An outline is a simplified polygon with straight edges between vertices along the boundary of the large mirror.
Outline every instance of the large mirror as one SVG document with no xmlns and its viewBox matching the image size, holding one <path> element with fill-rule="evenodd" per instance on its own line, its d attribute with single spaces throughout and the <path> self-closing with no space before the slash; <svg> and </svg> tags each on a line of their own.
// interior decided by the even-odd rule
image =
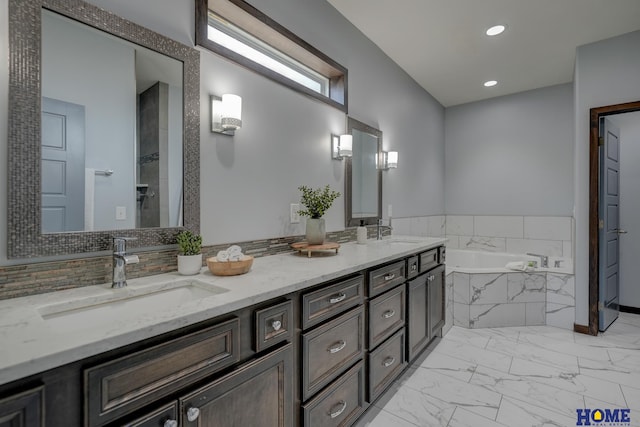
<svg viewBox="0 0 640 427">
<path fill-rule="evenodd" d="M 352 150 L 353 154 L 351 158 L 347 158 L 345 180 L 345 188 L 346 226 L 352 226 L 376 224 L 382 213 L 382 171 L 377 167 L 382 145 L 382 132 L 379 130 L 359 121 L 349 117 L 347 121 L 347 133 L 352 135 L 353 141 Z"/>
<path fill-rule="evenodd" d="M 184 227 L 199 232 L 199 52 L 82 1 L 48 0 L 10 0 L 10 68 L 8 257 L 17 258 L 109 250 L 111 237 L 119 233 L 136 238 L 131 247 L 159 246 L 172 243 L 174 235 Z"/>
</svg>

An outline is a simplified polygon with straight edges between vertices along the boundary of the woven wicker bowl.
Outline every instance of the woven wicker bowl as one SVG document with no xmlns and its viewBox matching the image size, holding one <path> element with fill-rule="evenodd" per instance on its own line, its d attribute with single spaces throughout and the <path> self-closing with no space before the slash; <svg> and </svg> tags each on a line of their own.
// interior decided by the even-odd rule
<svg viewBox="0 0 640 427">
<path fill-rule="evenodd" d="M 213 275 L 222 276 L 229 276 L 245 274 L 250 270 L 254 259 L 252 256 L 244 255 L 240 261 L 228 261 L 222 262 L 218 261 L 216 257 L 207 258 L 206 262 L 209 269 Z"/>
</svg>

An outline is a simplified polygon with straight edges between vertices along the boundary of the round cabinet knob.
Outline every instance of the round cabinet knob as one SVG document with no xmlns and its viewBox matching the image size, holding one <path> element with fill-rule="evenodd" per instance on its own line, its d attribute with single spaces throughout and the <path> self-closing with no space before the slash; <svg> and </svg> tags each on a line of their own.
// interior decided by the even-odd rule
<svg viewBox="0 0 640 427">
<path fill-rule="evenodd" d="M 187 410 L 187 418 L 189 422 L 191 422 L 195 421 L 199 417 L 200 413 L 199 409 L 195 407 L 192 407 Z"/>
<path fill-rule="evenodd" d="M 280 330 L 282 326 L 282 322 L 278 320 L 273 320 L 271 324 L 272 328 L 276 331 Z"/>
<path fill-rule="evenodd" d="M 175 420 L 169 419 L 164 423 L 163 427 L 178 427 L 178 422 Z"/>
</svg>

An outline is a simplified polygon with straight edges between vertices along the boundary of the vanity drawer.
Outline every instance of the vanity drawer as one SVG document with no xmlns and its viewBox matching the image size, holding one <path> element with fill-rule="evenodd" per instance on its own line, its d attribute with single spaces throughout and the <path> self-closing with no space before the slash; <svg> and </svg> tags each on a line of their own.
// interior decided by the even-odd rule
<svg viewBox="0 0 640 427">
<path fill-rule="evenodd" d="M 207 376 L 239 360 L 239 320 L 234 318 L 223 323 L 117 359 L 85 370 L 84 375 L 86 418 L 86 425 L 101 426 L 172 393 L 191 383 Z"/>
<path fill-rule="evenodd" d="M 420 262 L 419 270 L 421 274 L 422 273 L 427 271 L 434 267 L 435 267 L 439 264 L 438 259 L 438 247 L 433 249 L 419 254 Z"/>
<path fill-rule="evenodd" d="M 302 335 L 302 372 L 303 400 L 307 400 L 314 394 L 348 369 L 348 367 L 362 357 L 364 346 L 364 307 L 361 306 L 312 331 Z"/>
<path fill-rule="evenodd" d="M 405 324 L 406 317 L 405 302 L 405 286 L 404 284 L 392 290 L 369 301 L 369 333 L 368 337 L 369 341 L 369 349 L 373 349 L 397 330 Z"/>
<path fill-rule="evenodd" d="M 369 354 L 369 382 L 368 401 L 371 402 L 376 399 L 397 376 L 403 371 L 407 364 L 405 353 L 405 329 L 403 328 L 385 342 L 377 349 Z"/>
<path fill-rule="evenodd" d="M 126 427 L 158 427 L 169 426 L 173 423 L 168 422 L 172 420 L 177 423 L 179 411 L 177 401 L 176 401 L 152 412 L 131 422 L 125 423 Z"/>
<path fill-rule="evenodd" d="M 273 346 L 281 342 L 291 339 L 293 332 L 293 305 L 291 299 L 279 304 L 266 308 L 255 311 L 255 334 L 254 351 L 260 352 Z"/>
<path fill-rule="evenodd" d="M 303 294 L 302 297 L 302 324 L 304 330 L 323 321 L 339 314 L 352 307 L 362 304 L 364 299 L 364 277 L 360 275 L 350 279 L 342 281 L 312 292 Z"/>
<path fill-rule="evenodd" d="M 305 405 L 303 407 L 304 427 L 320 427 L 349 426 L 364 410 L 366 405 L 364 397 L 365 381 L 365 374 L 364 363 L 360 361 L 344 375 L 331 386 Z"/>
<path fill-rule="evenodd" d="M 407 278 L 410 279 L 418 275 L 419 273 L 419 258 L 417 255 L 411 257 L 407 259 Z"/>
<path fill-rule="evenodd" d="M 374 270 L 369 272 L 368 294 L 370 298 L 386 291 L 405 281 L 405 261 L 403 260 Z"/>
</svg>

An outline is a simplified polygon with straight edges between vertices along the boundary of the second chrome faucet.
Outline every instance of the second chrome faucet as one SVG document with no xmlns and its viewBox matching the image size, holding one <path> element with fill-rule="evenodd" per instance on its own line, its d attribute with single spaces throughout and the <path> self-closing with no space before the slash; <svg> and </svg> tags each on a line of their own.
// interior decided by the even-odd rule
<svg viewBox="0 0 640 427">
<path fill-rule="evenodd" d="M 126 265 L 138 263 L 139 259 L 137 255 L 130 255 L 126 253 L 126 242 L 130 240 L 136 240 L 136 238 L 128 237 L 113 237 L 113 250 L 112 265 L 113 267 L 112 288 L 121 288 L 127 286 L 126 277 Z"/>
</svg>

